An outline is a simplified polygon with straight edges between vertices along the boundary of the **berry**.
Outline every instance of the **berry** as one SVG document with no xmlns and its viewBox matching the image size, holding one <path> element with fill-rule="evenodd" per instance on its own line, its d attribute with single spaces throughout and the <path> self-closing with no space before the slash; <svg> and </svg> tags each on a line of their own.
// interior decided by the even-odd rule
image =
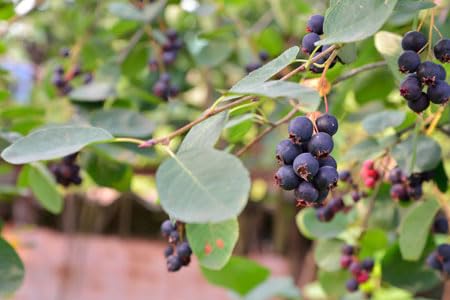
<svg viewBox="0 0 450 300">
<path fill-rule="evenodd" d="M 164 251 L 164 256 L 167 258 L 172 255 L 173 255 L 174 251 L 173 247 L 172 246 L 168 246 Z"/>
<path fill-rule="evenodd" d="M 311 16 L 307 23 L 307 31 L 315 33 L 319 35 L 323 34 L 323 29 L 324 17 L 321 15 L 315 15 Z"/>
<path fill-rule="evenodd" d="M 327 155 L 329 156 L 319 158 L 318 160 L 319 164 L 320 167 L 327 166 L 333 167 L 333 168 L 337 169 L 337 163 L 335 159 L 330 155 Z"/>
<path fill-rule="evenodd" d="M 251 73 L 251 72 L 256 70 L 257 69 L 258 69 L 263 65 L 259 62 L 253 62 L 255 63 L 250 63 L 246 65 L 246 71 L 247 73 Z"/>
<path fill-rule="evenodd" d="M 360 282 L 360 284 L 365 282 L 368 281 L 369 277 L 369 274 L 365 271 L 363 271 L 358 274 L 356 279 L 359 284 Z"/>
<path fill-rule="evenodd" d="M 64 75 L 65 72 L 63 66 L 59 65 L 55 68 L 54 73 L 60 75 Z"/>
<path fill-rule="evenodd" d="M 450 85 L 445 81 L 441 80 L 437 80 L 434 86 L 430 86 L 427 91 L 428 99 L 432 102 L 436 104 L 443 104 L 449 101 L 450 99 Z"/>
<path fill-rule="evenodd" d="M 347 269 L 353 261 L 353 260 L 352 256 L 346 255 L 342 255 L 344 256 L 341 256 L 340 260 L 340 264 L 342 268 Z"/>
<path fill-rule="evenodd" d="M 324 132 L 332 136 L 337 132 L 338 128 L 338 123 L 337 119 L 333 116 L 329 114 L 322 114 L 316 121 L 316 125 L 319 132 Z"/>
<path fill-rule="evenodd" d="M 438 270 L 442 270 L 443 267 L 441 262 L 439 259 L 438 255 L 436 251 L 434 251 L 428 256 L 426 262 L 428 266 L 434 269 Z"/>
<path fill-rule="evenodd" d="M 303 152 L 301 146 L 293 143 L 289 140 L 282 140 L 276 147 L 276 158 L 280 164 L 292 164 L 295 158 Z"/>
<path fill-rule="evenodd" d="M 356 277 L 357 276 L 361 273 L 362 269 L 362 267 L 360 263 L 356 261 L 355 261 L 351 263 L 349 267 L 349 271 L 353 274 L 352 275 Z"/>
<path fill-rule="evenodd" d="M 322 65 L 326 62 L 326 58 L 325 57 L 321 57 L 313 64 L 311 64 L 310 69 L 311 72 L 318 74 L 322 73 L 324 69 L 324 67 L 318 66 L 316 65 Z M 318 56 L 318 55 L 322 52 L 318 51 L 314 54 L 314 57 Z"/>
<path fill-rule="evenodd" d="M 302 153 L 296 157 L 293 163 L 293 168 L 296 174 L 305 180 L 308 181 L 312 180 L 314 176 L 318 173 L 319 169 L 319 162 L 309 153 Z"/>
<path fill-rule="evenodd" d="M 321 202 L 325 200 L 327 197 L 329 193 L 329 190 L 328 189 L 324 189 L 320 190 L 319 188 L 318 192 L 319 190 L 319 196 L 317 202 Z"/>
<path fill-rule="evenodd" d="M 323 222 L 327 222 L 332 220 L 334 216 L 334 212 L 327 206 L 323 207 L 321 207 L 316 210 L 316 215 L 319 220 Z"/>
<path fill-rule="evenodd" d="M 415 74 L 407 76 L 404 81 L 401 83 L 400 90 L 400 94 L 406 99 L 410 101 L 414 101 L 420 98 L 422 94 L 422 86 L 418 77 Z"/>
<path fill-rule="evenodd" d="M 420 59 L 419 55 L 415 52 L 410 50 L 407 50 L 401 54 L 398 60 L 398 65 L 400 72 L 405 73 L 414 73 L 417 69 L 420 64 Z"/>
<path fill-rule="evenodd" d="M 161 225 L 161 233 L 164 237 L 168 237 L 172 231 L 176 230 L 176 228 L 174 224 L 169 220 L 165 220 Z"/>
<path fill-rule="evenodd" d="M 88 84 L 92 82 L 93 78 L 93 77 L 92 73 L 86 73 L 84 76 L 83 82 L 84 84 Z"/>
<path fill-rule="evenodd" d="M 167 258 L 167 268 L 169 272 L 174 272 L 179 270 L 182 266 L 182 262 L 179 257 L 175 255 L 172 255 Z"/>
<path fill-rule="evenodd" d="M 358 290 L 359 286 L 359 284 L 357 280 L 353 278 L 352 278 L 348 280 L 347 279 L 346 285 L 346 289 L 350 292 L 354 292 Z"/>
<path fill-rule="evenodd" d="M 165 33 L 166 36 L 169 40 L 174 41 L 176 38 L 177 40 L 178 35 L 177 31 L 174 29 L 167 29 L 167 31 Z"/>
<path fill-rule="evenodd" d="M 177 253 L 177 255 L 181 258 L 187 257 L 191 255 L 192 253 L 192 251 L 188 243 L 188 242 L 185 241 L 178 245 L 176 249 Z"/>
<path fill-rule="evenodd" d="M 299 144 L 302 142 L 306 142 L 310 140 L 312 136 L 313 132 L 313 125 L 311 121 L 306 117 L 302 116 L 295 118 L 291 120 L 288 127 L 289 137 L 293 143 Z"/>
<path fill-rule="evenodd" d="M 404 185 L 400 184 L 395 184 L 391 186 L 390 191 L 390 195 L 393 199 L 397 199 L 403 201 L 407 201 L 409 200 L 409 196 L 407 190 Z"/>
<path fill-rule="evenodd" d="M 292 190 L 296 189 L 299 185 L 301 181 L 301 180 L 295 173 L 291 165 L 286 165 L 279 168 L 275 175 L 275 180 L 277 185 L 279 185 L 282 189 L 287 190 Z"/>
<path fill-rule="evenodd" d="M 397 183 L 402 183 L 405 179 L 405 175 L 401 169 L 397 167 L 396 167 L 389 172 L 389 176 L 388 177 L 390 182 L 394 184 Z"/>
<path fill-rule="evenodd" d="M 374 266 L 374 260 L 369 258 L 365 259 L 364 259 L 361 264 L 362 269 L 368 272 L 371 272 Z"/>
<path fill-rule="evenodd" d="M 266 62 L 269 58 L 269 54 L 265 51 L 260 51 L 258 54 L 259 58 L 262 62 Z"/>
<path fill-rule="evenodd" d="M 345 205 L 342 198 L 340 197 L 331 199 L 328 205 L 335 213 L 341 210 L 345 207 Z"/>
<path fill-rule="evenodd" d="M 450 273 L 450 261 L 446 261 L 448 262 L 444 262 L 443 267 L 443 272 L 447 274 L 448 276 Z"/>
<path fill-rule="evenodd" d="M 308 143 L 308 151 L 317 157 L 322 157 L 326 156 L 332 152 L 334 145 L 333 141 L 330 135 L 324 132 L 319 132 L 311 137 L 311 139 Z"/>
<path fill-rule="evenodd" d="M 295 195 L 298 200 L 302 200 L 307 202 L 309 203 L 317 201 L 319 194 L 319 193 L 311 183 L 307 182 L 302 182 L 295 191 Z"/>
<path fill-rule="evenodd" d="M 302 51 L 306 54 L 311 54 L 314 50 L 316 47 L 314 44 L 318 41 L 320 40 L 320 36 L 317 34 L 313 32 L 312 32 L 305 35 L 302 40 Z M 318 52 L 320 50 L 319 48 Z"/>
<path fill-rule="evenodd" d="M 166 92 L 168 88 L 168 84 L 162 81 L 159 81 L 154 85 L 152 90 L 155 95 L 162 98 L 165 98 Z"/>
<path fill-rule="evenodd" d="M 334 168 L 329 166 L 325 166 L 320 168 L 317 174 L 314 179 L 314 184 L 320 189 L 331 189 L 335 187 L 336 187 L 339 177 L 337 170 Z"/>
<path fill-rule="evenodd" d="M 444 68 L 440 65 L 429 61 L 424 61 L 426 62 L 421 63 L 417 69 L 417 76 L 422 83 L 428 85 L 433 85 L 435 84 L 437 80 L 445 80 L 446 76 L 446 72 Z"/>
<path fill-rule="evenodd" d="M 447 234 L 449 229 L 447 220 L 446 218 L 442 216 L 438 216 L 434 221 L 433 226 L 433 230 L 436 234 L 437 233 Z"/>
<path fill-rule="evenodd" d="M 175 244 L 179 241 L 180 237 L 178 231 L 176 230 L 172 230 L 174 231 L 170 232 L 168 240 L 169 240 L 169 243 L 174 244 Z"/>
<path fill-rule="evenodd" d="M 436 58 L 443 63 L 449 63 L 450 61 L 450 39 L 441 39 L 434 47 L 434 53 Z"/>
<path fill-rule="evenodd" d="M 422 185 L 416 185 L 414 186 L 409 186 L 407 189 L 408 196 L 413 199 L 417 200 L 421 198 L 423 194 Z"/>
<path fill-rule="evenodd" d="M 410 31 L 405 34 L 403 38 L 401 43 L 404 50 L 411 50 L 417 52 L 418 52 L 425 46 L 427 42 L 427 38 L 420 32 L 414 31 Z"/>
<path fill-rule="evenodd" d="M 430 104 L 430 102 L 426 94 L 424 93 L 423 92 L 421 96 L 418 100 L 412 101 L 408 101 L 407 103 L 409 108 L 415 112 L 417 113 L 421 113 L 422 112 L 428 108 Z"/>
<path fill-rule="evenodd" d="M 175 62 L 175 61 L 177 57 L 177 52 L 173 51 L 165 51 L 164 53 L 163 51 L 162 59 L 165 65 L 169 65 Z"/>
<path fill-rule="evenodd" d="M 70 49 L 68 48 L 61 48 L 60 51 L 60 55 L 65 58 L 70 56 Z"/>
<path fill-rule="evenodd" d="M 437 252 L 439 256 L 442 256 L 444 261 L 450 260 L 450 245 L 448 244 L 442 244 L 437 247 Z"/>
<path fill-rule="evenodd" d="M 342 254 L 350 256 L 354 254 L 355 252 L 355 248 L 353 246 L 349 245 L 344 245 L 342 248 Z"/>
<path fill-rule="evenodd" d="M 357 191 L 352 191 L 351 195 L 352 199 L 354 202 L 358 202 L 361 198 L 361 194 Z"/>
<path fill-rule="evenodd" d="M 190 256 L 186 256 L 188 257 L 185 257 L 181 259 L 182 261 L 182 265 L 184 266 L 188 266 L 191 261 L 191 257 Z"/>
<path fill-rule="evenodd" d="M 346 170 L 339 172 L 339 179 L 342 181 L 347 182 L 351 180 L 351 172 L 347 170 Z"/>
</svg>

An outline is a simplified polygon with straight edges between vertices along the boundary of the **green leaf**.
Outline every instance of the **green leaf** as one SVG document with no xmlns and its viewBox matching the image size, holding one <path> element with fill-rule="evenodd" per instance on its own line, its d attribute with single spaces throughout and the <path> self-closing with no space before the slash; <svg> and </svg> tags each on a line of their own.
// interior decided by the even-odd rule
<svg viewBox="0 0 450 300">
<path fill-rule="evenodd" d="M 115 95 L 114 86 L 111 82 L 93 82 L 92 83 L 85 85 L 80 86 L 72 90 L 69 95 L 70 99 L 77 102 L 94 102 L 105 101 L 106 99 Z"/>
<path fill-rule="evenodd" d="M 314 253 L 315 260 L 318 266 L 322 269 L 329 272 L 337 271 L 341 269 L 340 262 L 340 258 L 342 255 L 341 251 L 344 244 L 344 242 L 340 240 L 334 239 L 327 239 L 323 240 L 318 240 Z"/>
<path fill-rule="evenodd" d="M 222 269 L 218 271 L 202 268 L 202 272 L 206 279 L 212 284 L 220 286 L 234 291 L 241 295 L 245 295 L 254 288 L 267 279 L 271 272 L 266 268 L 251 260 L 241 257 L 233 256 L 229 261 Z"/>
<path fill-rule="evenodd" d="M 223 40 L 211 40 L 205 39 L 193 33 L 190 33 L 186 35 L 185 41 L 187 45 L 187 48 L 194 59 L 198 65 L 203 66 L 207 66 L 211 67 L 216 66 L 223 62 L 232 54 L 233 48 L 229 41 Z"/>
<path fill-rule="evenodd" d="M 448 190 L 449 183 L 449 179 L 446 172 L 444 165 L 442 160 L 441 160 L 437 167 L 434 169 L 434 173 L 433 180 L 441 192 L 444 193 Z"/>
<path fill-rule="evenodd" d="M 233 118 L 228 121 L 225 127 L 226 131 L 226 139 L 232 143 L 236 143 L 242 140 L 243 138 L 249 131 L 253 126 L 253 122 L 256 114 L 251 113 L 247 113 Z"/>
<path fill-rule="evenodd" d="M 397 34 L 385 31 L 379 31 L 375 36 L 375 46 L 379 53 L 382 54 L 396 80 L 400 82 L 403 78 L 402 74 L 398 70 L 398 59 L 403 50 L 401 47 L 401 43 L 402 37 Z"/>
<path fill-rule="evenodd" d="M 70 126 L 63 126 L 61 127 L 51 127 L 39 130 L 19 139 L 2 151 L 1 156 L 5 161 L 14 164 L 22 164 L 35 161 L 55 159 L 61 157 L 77 152 L 87 145 L 95 142 L 108 141 L 113 137 L 103 129 L 94 127 Z"/>
<path fill-rule="evenodd" d="M 338 56 L 343 63 L 348 64 L 349 64 L 355 61 L 357 57 L 357 48 L 355 43 L 351 43 L 349 44 L 345 44 L 340 50 L 339 48 Z"/>
<path fill-rule="evenodd" d="M 143 18 L 143 13 L 130 3 L 116 2 L 114 2 L 109 4 L 108 8 L 110 13 L 120 18 L 127 20 L 134 20 L 141 21 Z"/>
<path fill-rule="evenodd" d="M 345 159 L 352 160 L 364 160 L 378 155 L 383 149 L 374 137 L 370 137 L 366 139 L 351 147 L 348 151 L 344 156 Z"/>
<path fill-rule="evenodd" d="M 439 144 L 431 138 L 426 136 L 418 136 L 417 143 L 416 152 L 417 152 L 415 164 L 413 172 L 422 172 L 432 170 L 437 167 L 441 159 L 441 148 Z M 411 158 L 411 154 L 414 148 L 414 137 L 410 136 L 409 138 L 401 143 L 396 145 L 392 150 L 392 154 L 394 158 L 397 162 L 400 168 L 407 171 L 411 170 L 410 166 L 412 161 Z"/>
<path fill-rule="evenodd" d="M 217 270 L 223 268 L 230 258 L 237 241 L 239 233 L 239 225 L 237 219 L 231 219 L 220 223 L 212 223 L 200 224 L 190 223 L 186 225 L 186 233 L 193 252 L 199 260 L 200 265 L 206 268 Z"/>
<path fill-rule="evenodd" d="M 53 176 L 49 171 L 46 166 L 40 163 L 34 163 L 26 166 L 28 175 L 28 183 L 33 193 L 36 197 L 39 203 L 47 210 L 52 213 L 57 214 L 61 212 L 63 207 L 63 200 L 57 189 L 56 183 Z"/>
<path fill-rule="evenodd" d="M 337 214 L 332 221 L 328 222 L 322 222 L 317 219 L 314 208 L 307 208 L 302 210 L 297 214 L 296 218 L 296 222 L 299 229 L 305 236 L 311 239 L 322 238 L 332 238 L 337 236 L 341 233 L 346 229 L 347 221 L 345 215 L 341 214 Z"/>
<path fill-rule="evenodd" d="M 225 125 L 227 117 L 227 112 L 223 112 L 208 119 L 193 127 L 188 133 L 184 139 L 178 151 L 180 152 L 188 150 L 192 148 L 212 148 L 217 142 Z"/>
<path fill-rule="evenodd" d="M 327 272 L 320 269 L 318 276 L 319 281 L 321 286 L 327 295 L 331 299 L 340 299 L 340 297 L 347 293 L 345 286 L 347 281 L 350 277 L 350 273 L 346 270 L 342 270 L 334 272 Z"/>
<path fill-rule="evenodd" d="M 285 51 L 279 56 L 273 60 L 266 64 L 260 68 L 252 72 L 235 84 L 230 90 L 231 93 L 239 93 L 240 89 L 244 89 L 248 86 L 255 86 L 255 84 L 262 83 L 268 80 L 293 62 L 296 58 L 299 52 L 299 47 L 295 46 L 290 48 Z"/>
<path fill-rule="evenodd" d="M 435 216 L 440 209 L 440 205 L 433 199 L 418 203 L 410 209 L 404 217 L 400 226 L 399 239 L 399 243 L 400 249 L 403 259 L 407 260 L 416 261 L 420 258 L 425 247 L 428 235 Z"/>
<path fill-rule="evenodd" d="M 142 138 L 148 137 L 153 131 L 155 126 L 154 123 L 141 114 L 137 112 L 125 109 L 121 109 L 115 108 L 116 109 L 104 110 L 100 110 L 91 115 L 90 121 L 93 126 L 99 127 L 105 129 L 113 135 L 120 136 Z"/>
<path fill-rule="evenodd" d="M 164 162 L 159 168 L 156 175 L 157 186 L 162 207 L 172 218 L 188 223 L 200 223 L 224 221 L 235 217 L 240 213 L 247 203 L 250 186 L 249 174 L 238 158 L 227 153 L 207 148 L 192 148 L 178 154 L 172 158 Z"/>
<path fill-rule="evenodd" d="M 7 295 L 12 293 L 18 289 L 21 285 L 23 281 L 24 277 L 24 266 L 20 258 L 17 254 L 13 247 L 6 241 L 0 237 L 0 295 Z"/>
<path fill-rule="evenodd" d="M 144 69 L 148 68 L 147 64 L 143 63 L 149 60 L 149 53 L 147 43 L 142 43 L 135 46 L 132 50 L 127 56 L 123 62 L 121 66 L 123 74 L 127 76 L 132 78 L 138 76 Z"/>
<path fill-rule="evenodd" d="M 376 133 L 380 132 L 388 128 L 398 126 L 403 123 L 406 116 L 406 113 L 402 111 L 388 110 L 377 112 L 369 115 L 362 120 L 362 125 L 368 134 L 372 135 Z"/>
<path fill-rule="evenodd" d="M 268 279 L 256 287 L 247 294 L 245 296 L 243 300 L 259 300 L 284 299 L 291 299 L 291 300 L 300 298 L 300 292 L 298 288 L 291 277 L 274 277 Z"/>
<path fill-rule="evenodd" d="M 96 152 L 90 152 L 83 156 L 83 164 L 85 169 L 93 180 L 99 185 L 113 188 L 121 192 L 125 192 L 130 190 L 131 181 L 133 174 L 133 170 L 131 166 L 111 159 L 106 156 Z"/>
<path fill-rule="evenodd" d="M 317 91 L 313 89 L 294 82 L 277 80 L 271 80 L 273 81 L 259 82 L 252 84 L 248 84 L 232 91 L 233 94 L 244 95 L 254 95 L 263 96 L 271 98 L 291 98 L 298 99 L 301 106 L 307 109 L 307 111 L 315 111 L 319 106 L 321 99 Z"/>
<path fill-rule="evenodd" d="M 407 261 L 402 258 L 399 245 L 397 244 L 392 245 L 387 251 L 382 260 L 382 277 L 384 282 L 389 283 L 397 287 L 413 292 L 413 293 L 430 290 L 435 287 L 440 283 L 440 280 L 436 273 L 426 265 L 425 261 L 426 257 L 435 247 L 434 243 L 429 239 L 422 257 L 419 261 L 411 262 L 413 261 Z"/>
<path fill-rule="evenodd" d="M 356 4 L 354 0 L 341 0 L 336 2 L 334 6 L 330 7 L 326 15 L 324 25 L 324 38 L 315 44 L 318 45 L 324 45 L 340 43 L 348 43 L 362 40 L 374 34 L 380 29 L 390 16 L 398 0 L 359 0 Z"/>
<path fill-rule="evenodd" d="M 371 228 L 366 230 L 361 238 L 359 246 L 360 246 L 359 253 L 358 251 L 358 256 L 362 259 L 369 257 L 374 257 L 377 252 L 385 249 L 388 245 L 388 238 L 386 233 L 384 230 L 377 228 Z"/>
</svg>

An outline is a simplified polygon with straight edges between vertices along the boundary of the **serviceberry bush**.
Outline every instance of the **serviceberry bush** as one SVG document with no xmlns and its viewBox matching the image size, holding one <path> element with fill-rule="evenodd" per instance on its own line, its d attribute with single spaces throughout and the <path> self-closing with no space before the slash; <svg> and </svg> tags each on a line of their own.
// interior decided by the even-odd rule
<svg viewBox="0 0 450 300">
<path fill-rule="evenodd" d="M 288 1 L 86 1 L 37 1 L 26 11 L 20 1 L 7 1 L 0 6 L 0 30 L 0 199 L 12 206 L 24 199 L 37 203 L 36 215 L 74 215 L 79 204 L 85 213 L 89 201 L 98 189 L 126 201 L 127 205 L 117 205 L 120 216 L 127 216 L 133 198 L 148 214 L 144 222 L 157 223 L 166 247 L 159 260 L 151 258 L 138 263 L 160 264 L 161 271 L 175 272 L 186 266 L 199 269 L 208 282 L 226 289 L 236 299 L 337 299 L 450 299 L 447 279 L 450 271 L 449 220 L 450 114 L 449 103 L 450 22 L 448 1 L 390 0 Z M 21 286 L 26 268 L 11 244 L 4 237 L 0 238 L 0 298 L 13 293 Z M 269 248 L 287 260 L 294 271 L 283 277 L 273 275 L 268 268 L 243 256 Z M 122 234 L 144 225 L 138 215 L 120 225 Z M 91 231 L 97 233 L 112 233 L 99 217 Z M 0 217 L 10 225 L 12 212 L 0 209 Z M 74 231 L 90 231 L 82 223 Z M 176 272 L 184 280 L 189 272 Z"/>
</svg>

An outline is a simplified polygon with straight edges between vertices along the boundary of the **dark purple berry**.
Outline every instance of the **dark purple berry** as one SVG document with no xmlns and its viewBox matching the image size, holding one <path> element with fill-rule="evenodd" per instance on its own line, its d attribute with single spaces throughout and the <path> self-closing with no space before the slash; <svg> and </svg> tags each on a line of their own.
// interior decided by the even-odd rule
<svg viewBox="0 0 450 300">
<path fill-rule="evenodd" d="M 163 52 L 162 58 L 165 65 L 169 65 L 175 62 L 177 55 L 178 54 L 174 51 L 165 51 L 167 52 Z"/>
<path fill-rule="evenodd" d="M 170 242 L 168 243 L 175 244 L 179 241 L 180 237 L 178 231 L 176 230 L 172 230 L 174 231 L 170 232 L 168 240 Z"/>
<path fill-rule="evenodd" d="M 189 265 L 190 261 L 191 263 L 191 258 L 192 257 L 188 256 L 186 257 L 185 257 L 181 259 L 182 261 L 182 265 L 185 266 Z"/>
<path fill-rule="evenodd" d="M 422 185 L 413 185 L 415 186 L 410 186 L 407 188 L 408 196 L 413 199 L 417 200 L 421 198 L 423 194 Z"/>
<path fill-rule="evenodd" d="M 334 213 L 338 212 L 344 208 L 345 206 L 343 199 L 340 197 L 335 198 L 331 199 L 327 206 L 328 206 L 332 209 Z"/>
<path fill-rule="evenodd" d="M 289 137 L 293 143 L 300 144 L 300 143 L 309 141 L 311 139 L 313 132 L 313 124 L 309 118 L 302 116 L 295 118 L 291 120 L 288 127 Z"/>
<path fill-rule="evenodd" d="M 259 62 L 253 62 L 255 63 L 251 63 L 247 64 L 245 68 L 247 73 L 250 73 L 260 68 L 261 66 L 262 68 L 262 64 Z"/>
<path fill-rule="evenodd" d="M 394 184 L 397 183 L 402 183 L 404 180 L 405 182 L 406 177 L 403 171 L 398 167 L 396 167 L 389 172 L 389 181 Z"/>
<path fill-rule="evenodd" d="M 326 62 L 326 58 L 324 57 L 320 57 L 315 63 L 310 65 L 310 71 L 314 73 L 319 74 L 323 72 L 324 69 L 325 68 L 317 65 L 322 65 Z M 320 51 L 317 51 L 314 55 L 314 57 L 318 56 L 320 53 Z"/>
<path fill-rule="evenodd" d="M 323 30 L 324 18 L 322 15 L 315 15 L 311 16 L 307 23 L 307 31 L 315 33 L 319 35 L 323 34 Z"/>
<path fill-rule="evenodd" d="M 362 267 L 360 263 L 356 261 L 354 261 L 354 263 L 353 261 L 349 267 L 349 271 L 353 274 L 351 275 L 358 276 L 358 274 L 362 271 Z"/>
<path fill-rule="evenodd" d="M 281 164 L 288 164 L 288 165 L 292 164 L 295 158 L 303 152 L 301 146 L 293 143 L 289 140 L 282 140 L 276 147 L 276 157 L 277 161 Z"/>
<path fill-rule="evenodd" d="M 93 77 L 92 73 L 86 73 L 84 76 L 83 82 L 84 84 L 88 84 L 92 82 L 93 78 Z"/>
<path fill-rule="evenodd" d="M 313 185 L 308 182 L 302 182 L 295 191 L 295 195 L 297 200 L 302 200 L 309 203 L 316 202 L 318 198 L 319 194 L 317 190 Z"/>
<path fill-rule="evenodd" d="M 178 34 L 176 30 L 174 29 L 167 29 L 167 32 L 166 30 L 165 34 L 168 39 L 173 41 L 174 40 L 178 37 Z"/>
<path fill-rule="evenodd" d="M 351 180 L 351 172 L 347 170 L 344 170 L 339 173 L 339 179 L 344 182 L 347 182 Z"/>
<path fill-rule="evenodd" d="M 337 163 L 335 159 L 330 155 L 324 157 L 322 157 L 318 159 L 319 165 L 321 167 L 325 166 L 329 166 L 334 168 L 337 169 Z"/>
<path fill-rule="evenodd" d="M 190 247 L 188 242 L 184 241 L 176 247 L 177 255 L 182 259 L 191 255 L 192 253 L 192 251 Z"/>
<path fill-rule="evenodd" d="M 296 157 L 293 163 L 293 168 L 295 173 L 302 178 L 307 181 L 311 181 L 316 174 L 318 173 L 319 169 L 319 163 L 316 158 L 315 158 L 309 153 L 302 153 Z"/>
<path fill-rule="evenodd" d="M 63 66 L 59 65 L 55 68 L 54 73 L 60 75 L 64 75 L 65 72 Z"/>
<path fill-rule="evenodd" d="M 335 187 L 336 187 L 339 177 L 339 175 L 336 169 L 332 167 L 328 166 L 325 166 L 320 168 L 317 174 L 314 179 L 314 183 L 317 188 L 322 189 L 331 189 Z"/>
<path fill-rule="evenodd" d="M 176 230 L 176 228 L 174 224 L 169 220 L 165 220 L 161 225 L 160 230 L 161 228 L 161 233 L 164 237 L 168 237 L 172 231 Z"/>
<path fill-rule="evenodd" d="M 169 272 L 173 272 L 177 271 L 182 267 L 182 263 L 181 259 L 177 256 L 176 255 L 172 255 L 167 258 L 167 268 Z"/>
<path fill-rule="evenodd" d="M 352 199 L 354 202 L 358 202 L 361 198 L 361 194 L 357 191 L 352 191 L 351 194 Z"/>
<path fill-rule="evenodd" d="M 329 193 L 329 190 L 328 189 L 324 189 L 320 190 L 319 188 L 318 192 L 319 190 L 319 196 L 317 202 L 321 202 L 325 200 L 327 197 Z"/>
<path fill-rule="evenodd" d="M 66 84 L 67 83 L 62 75 L 58 73 L 55 73 L 52 80 L 53 85 L 54 85 L 59 88 L 61 88 L 65 86 Z"/>
<path fill-rule="evenodd" d="M 174 250 L 172 246 L 168 246 L 164 251 L 164 255 L 166 258 L 172 255 L 173 255 L 174 251 Z"/>
<path fill-rule="evenodd" d="M 410 101 L 414 101 L 420 98 L 422 94 L 422 85 L 420 81 L 417 76 L 414 74 L 407 77 L 406 77 L 404 81 L 401 83 L 400 90 L 400 94 L 406 99 Z"/>
<path fill-rule="evenodd" d="M 292 190 L 296 189 L 299 185 L 301 181 L 301 180 L 295 173 L 291 165 L 285 165 L 281 167 L 280 167 L 277 172 L 276 171 L 275 178 L 276 184 L 285 190 Z"/>
<path fill-rule="evenodd" d="M 450 86 L 446 81 L 442 80 L 437 80 L 434 86 L 430 86 L 428 89 L 427 94 L 430 101 L 436 104 L 443 104 L 447 103 L 450 99 Z"/>
<path fill-rule="evenodd" d="M 179 90 L 177 86 L 175 85 L 170 85 L 169 89 L 168 94 L 170 97 L 175 97 L 179 94 Z"/>
<path fill-rule="evenodd" d="M 450 245 L 448 244 L 442 244 L 437 247 L 437 252 L 439 256 L 443 257 L 443 260 L 446 261 L 450 260 Z"/>
<path fill-rule="evenodd" d="M 305 35 L 302 40 L 302 51 L 306 54 L 311 54 L 314 50 L 316 47 L 314 44 L 320 40 L 320 36 L 317 34 L 313 32 L 312 32 Z"/>
<path fill-rule="evenodd" d="M 342 247 L 342 251 L 341 251 L 343 255 L 351 256 L 351 255 L 355 254 L 355 248 L 353 246 L 349 245 L 345 245 Z"/>
<path fill-rule="evenodd" d="M 361 265 L 362 269 L 370 273 L 372 270 L 374 266 L 374 260 L 369 258 L 365 259 L 361 262 Z"/>
<path fill-rule="evenodd" d="M 333 141 L 330 135 L 324 132 L 319 132 L 311 137 L 311 139 L 308 143 L 308 151 L 317 157 L 322 157 L 326 156 L 332 152 L 334 145 Z"/>
<path fill-rule="evenodd" d="M 417 113 L 421 113 L 422 112 L 428 108 L 430 104 L 430 102 L 426 94 L 424 93 L 422 93 L 421 97 L 418 99 L 414 101 L 408 101 L 407 103 L 409 108 L 413 111 Z"/>
<path fill-rule="evenodd" d="M 403 201 L 408 201 L 409 199 L 409 197 L 407 189 L 403 184 L 396 184 L 392 185 L 390 190 L 390 194 L 393 199 L 397 199 Z"/>
<path fill-rule="evenodd" d="M 266 62 L 269 58 L 269 54 L 265 51 L 260 51 L 258 54 L 259 58 L 262 62 Z"/>
<path fill-rule="evenodd" d="M 436 58 L 443 63 L 449 63 L 450 61 L 450 39 L 441 39 L 434 47 L 434 53 Z"/>
<path fill-rule="evenodd" d="M 436 64 L 430 61 L 426 61 L 422 63 L 421 63 L 417 69 L 417 76 L 422 83 L 428 85 L 433 85 L 439 80 L 445 80 L 446 76 L 446 72 L 444 68 L 439 64 Z"/>
<path fill-rule="evenodd" d="M 419 55 L 414 51 L 408 50 L 404 52 L 403 52 L 398 59 L 398 65 L 400 72 L 405 73 L 414 73 L 417 69 L 421 62 Z"/>
<path fill-rule="evenodd" d="M 444 262 L 443 266 L 443 270 L 442 270 L 446 275 L 450 275 L 450 261 L 445 261 L 447 262 Z"/>
<path fill-rule="evenodd" d="M 438 255 L 436 251 L 434 251 L 427 257 L 426 262 L 428 266 L 434 269 L 441 271 L 443 267 L 441 262 L 439 259 Z"/>
<path fill-rule="evenodd" d="M 70 49 L 68 48 L 64 48 L 66 47 L 60 49 L 60 55 L 65 58 L 70 56 Z"/>
<path fill-rule="evenodd" d="M 316 125 L 319 132 L 324 132 L 332 136 L 338 131 L 338 122 L 336 118 L 332 115 L 328 114 L 322 114 L 316 121 Z"/>
<path fill-rule="evenodd" d="M 425 46 L 427 42 L 427 38 L 420 32 L 414 31 L 410 31 L 405 34 L 403 38 L 401 43 L 404 50 L 411 50 L 417 52 L 418 52 Z"/>
<path fill-rule="evenodd" d="M 320 220 L 322 222 L 328 222 L 332 220 L 334 216 L 334 213 L 332 209 L 327 206 L 323 207 L 321 207 L 316 210 L 316 215 L 319 221 Z"/>
<path fill-rule="evenodd" d="M 357 280 L 353 278 L 352 278 L 348 280 L 347 279 L 346 285 L 346 289 L 350 292 L 354 292 L 358 290 L 359 286 L 359 284 Z"/>
<path fill-rule="evenodd" d="M 443 216 L 439 216 L 434 220 L 433 227 L 433 231 L 436 233 L 447 234 L 449 229 L 448 223 L 447 219 Z"/>
<path fill-rule="evenodd" d="M 157 81 L 153 87 L 153 89 L 152 90 L 155 95 L 161 98 L 166 98 L 168 88 L 168 84 L 162 81 Z"/>
</svg>

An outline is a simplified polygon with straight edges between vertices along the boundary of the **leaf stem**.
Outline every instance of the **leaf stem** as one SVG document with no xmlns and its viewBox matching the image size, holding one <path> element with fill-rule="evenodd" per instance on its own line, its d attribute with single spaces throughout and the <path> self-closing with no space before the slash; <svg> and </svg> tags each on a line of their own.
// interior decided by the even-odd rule
<svg viewBox="0 0 450 300">
<path fill-rule="evenodd" d="M 115 138 L 111 141 L 113 142 L 124 143 L 132 143 L 140 145 L 145 142 L 144 140 L 133 138 L 129 138 L 123 137 L 125 138 Z"/>
</svg>

